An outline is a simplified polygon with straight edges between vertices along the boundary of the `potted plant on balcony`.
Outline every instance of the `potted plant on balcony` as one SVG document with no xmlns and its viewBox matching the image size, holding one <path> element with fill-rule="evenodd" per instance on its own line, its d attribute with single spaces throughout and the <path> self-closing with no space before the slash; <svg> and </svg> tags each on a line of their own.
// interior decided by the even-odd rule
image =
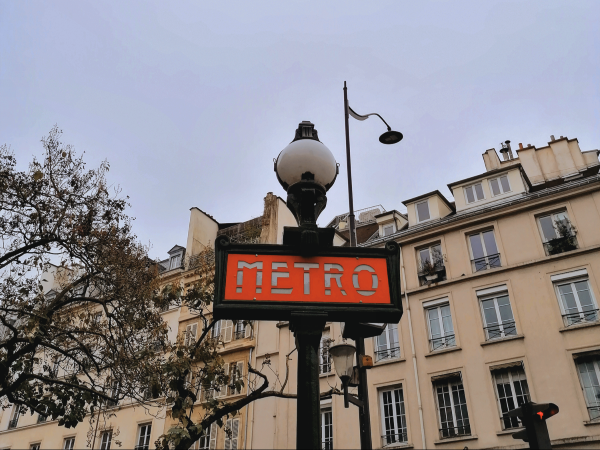
<svg viewBox="0 0 600 450">
<path fill-rule="evenodd" d="M 553 255 L 577 249 L 577 244 L 574 227 L 568 219 L 564 218 L 564 219 L 555 221 L 555 225 L 558 237 L 549 241 L 548 242 L 548 254 Z"/>
</svg>

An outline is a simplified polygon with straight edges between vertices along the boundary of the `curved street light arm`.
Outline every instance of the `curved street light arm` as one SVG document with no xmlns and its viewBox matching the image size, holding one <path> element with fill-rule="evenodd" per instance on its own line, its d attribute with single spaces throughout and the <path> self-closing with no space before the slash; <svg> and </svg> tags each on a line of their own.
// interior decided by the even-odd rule
<svg viewBox="0 0 600 450">
<path fill-rule="evenodd" d="M 391 131 L 391 128 L 387 123 L 380 115 L 376 113 L 372 113 L 365 115 L 360 115 L 355 112 L 349 105 L 348 107 L 348 113 L 354 118 L 360 121 L 364 121 L 365 120 L 370 116 L 376 115 L 377 116 L 382 120 L 387 127 L 388 131 Z"/>
</svg>

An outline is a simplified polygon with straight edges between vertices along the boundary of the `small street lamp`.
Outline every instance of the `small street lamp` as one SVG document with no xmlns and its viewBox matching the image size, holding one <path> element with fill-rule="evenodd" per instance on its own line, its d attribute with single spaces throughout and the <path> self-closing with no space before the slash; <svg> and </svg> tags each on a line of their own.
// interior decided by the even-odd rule
<svg viewBox="0 0 600 450">
<path fill-rule="evenodd" d="M 353 403 L 363 409 L 364 403 L 361 401 L 348 394 L 348 387 L 352 381 L 356 381 L 357 371 L 353 363 L 356 350 L 356 346 L 346 343 L 341 343 L 332 346 L 329 348 L 329 352 L 332 357 L 336 372 L 342 383 L 344 394 L 344 400 L 345 408 L 349 408 L 349 403 Z"/>
</svg>

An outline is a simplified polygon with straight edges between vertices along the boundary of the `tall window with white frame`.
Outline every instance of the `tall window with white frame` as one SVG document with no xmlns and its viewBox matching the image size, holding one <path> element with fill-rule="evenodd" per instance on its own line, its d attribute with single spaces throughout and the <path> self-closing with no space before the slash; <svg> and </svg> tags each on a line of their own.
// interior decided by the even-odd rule
<svg viewBox="0 0 600 450">
<path fill-rule="evenodd" d="M 21 415 L 21 405 L 14 405 L 13 410 L 10 421 L 9 422 L 8 429 L 15 428 L 17 427 L 19 419 Z"/>
<path fill-rule="evenodd" d="M 321 338 L 319 350 L 319 374 L 326 374 L 331 372 L 331 364 L 332 360 L 331 356 L 329 352 L 330 343 L 330 339 L 329 332 L 324 332 Z"/>
<path fill-rule="evenodd" d="M 501 267 L 501 262 L 493 230 L 488 230 L 474 234 L 469 235 L 469 246 L 471 254 L 472 268 L 474 273 L 475 272 Z"/>
<path fill-rule="evenodd" d="M 496 370 L 492 370 L 492 375 L 501 416 L 500 415 L 504 430 L 522 426 L 520 420 L 516 417 L 512 417 L 504 418 L 503 415 L 509 411 L 518 407 L 530 399 L 529 391 L 525 373 L 521 365 Z"/>
<path fill-rule="evenodd" d="M 395 231 L 395 227 L 394 223 L 389 223 L 391 224 L 385 224 L 382 226 L 383 232 L 383 237 L 388 236 L 394 233 Z"/>
<path fill-rule="evenodd" d="M 427 319 L 429 331 L 430 351 L 436 351 L 457 346 L 453 327 L 450 307 L 448 302 L 444 303 L 438 304 L 426 308 Z"/>
<path fill-rule="evenodd" d="M 398 387 L 391 389 L 385 389 L 380 391 L 381 418 L 382 420 L 382 442 L 381 446 L 384 448 L 390 445 L 407 442 L 407 429 L 404 400 L 403 391 L 403 387 Z"/>
<path fill-rule="evenodd" d="M 485 199 L 484 193 L 481 182 L 474 184 L 464 188 L 466 202 L 471 203 Z"/>
<path fill-rule="evenodd" d="M 590 288 L 589 279 L 587 277 L 555 282 L 555 288 L 560 301 L 561 311 L 564 323 L 566 327 L 583 323 L 598 322 L 598 307 Z"/>
<path fill-rule="evenodd" d="M 100 450 L 110 450 L 112 441 L 112 430 L 106 430 L 101 433 L 101 435 Z"/>
<path fill-rule="evenodd" d="M 516 327 L 508 293 L 505 291 L 487 295 L 479 296 L 480 304 L 484 323 L 485 339 L 490 340 L 516 335 Z"/>
<path fill-rule="evenodd" d="M 36 444 L 31 444 L 29 448 L 29 450 L 40 450 L 41 444 L 39 443 L 34 443 Z"/>
<path fill-rule="evenodd" d="M 387 360 L 395 359 L 400 357 L 400 352 L 398 334 L 397 323 L 386 324 L 386 327 L 381 335 L 375 337 L 375 362 Z"/>
<path fill-rule="evenodd" d="M 545 251 L 547 255 L 553 255 L 577 249 L 578 245 L 575 232 L 567 215 L 567 211 L 563 211 L 537 217 L 540 230 Z"/>
<path fill-rule="evenodd" d="M 331 407 L 321 408 L 320 418 L 321 417 L 320 425 L 321 437 L 321 448 L 324 450 L 333 450 L 333 430 L 332 411 Z"/>
<path fill-rule="evenodd" d="M 417 249 L 418 269 L 418 276 L 420 285 L 424 285 L 432 283 L 446 280 L 446 271 L 440 243 L 435 243 L 422 248 Z"/>
<path fill-rule="evenodd" d="M 491 191 L 493 196 L 496 196 L 507 193 L 511 191 L 509 180 L 507 174 L 493 179 L 489 180 L 490 186 Z"/>
<path fill-rule="evenodd" d="M 227 395 L 238 395 L 242 393 L 242 386 L 237 382 L 243 382 L 244 370 L 244 363 L 240 361 L 236 362 L 229 363 L 229 370 L 230 378 L 229 385 L 227 389 Z"/>
<path fill-rule="evenodd" d="M 139 426 L 138 431 L 138 435 L 137 444 L 134 450 L 148 450 L 150 443 L 151 427 L 151 423 L 146 423 L 148 424 L 143 424 Z"/>
<path fill-rule="evenodd" d="M 576 364 L 590 419 L 591 420 L 600 419 L 600 356 L 597 355 L 580 357 L 576 360 Z"/>
<path fill-rule="evenodd" d="M 471 431 L 464 389 L 460 374 L 456 374 L 458 375 L 434 381 L 434 387 L 436 398 L 440 428 L 440 438 L 446 438 L 471 435 Z"/>
<path fill-rule="evenodd" d="M 197 443 L 197 450 L 211 450 L 216 449 L 217 431 L 217 426 L 216 422 L 213 422 L 210 427 L 208 431 L 206 430 L 203 431 L 203 435 L 200 438 Z"/>
<path fill-rule="evenodd" d="M 227 450 L 237 450 L 239 447 L 239 437 L 240 419 L 228 419 L 226 422 L 226 429 L 230 431 L 225 436 L 224 448 Z"/>
<path fill-rule="evenodd" d="M 64 438 L 63 449 L 64 450 L 73 450 L 74 448 L 75 437 Z"/>
<path fill-rule="evenodd" d="M 415 207 L 416 211 L 417 219 L 418 222 L 423 222 L 429 220 L 430 220 L 430 213 L 429 209 L 428 200 L 427 200 L 416 203 Z"/>
</svg>

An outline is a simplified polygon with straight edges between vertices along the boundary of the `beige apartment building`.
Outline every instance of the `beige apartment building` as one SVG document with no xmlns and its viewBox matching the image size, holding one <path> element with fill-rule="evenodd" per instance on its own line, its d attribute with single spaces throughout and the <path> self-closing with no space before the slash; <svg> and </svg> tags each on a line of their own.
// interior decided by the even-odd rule
<svg viewBox="0 0 600 450">
<path fill-rule="evenodd" d="M 366 352 L 373 356 L 374 366 L 368 373 L 372 442 L 374 448 L 528 448 L 524 442 L 512 440 L 511 434 L 519 429 L 519 422 L 502 420 L 502 414 L 527 398 L 537 402 L 554 402 L 560 407 L 560 413 L 548 421 L 550 436 L 556 448 L 600 448 L 600 280 L 600 183 L 598 150 L 581 151 L 577 139 L 555 138 L 540 149 L 529 145 L 514 150 L 504 144 L 500 158 L 493 148 L 484 152 L 484 173 L 448 184 L 454 199 L 448 200 L 438 189 L 403 202 L 406 212 L 386 211 L 381 205 L 357 212 L 358 245 L 378 247 L 393 239 L 401 245 L 401 276 L 404 314 L 399 324 L 389 324 L 381 337 L 366 339 Z M 283 226 L 296 226 L 295 220 L 282 199 L 269 193 L 265 199 L 263 216 L 244 223 L 222 224 L 195 207 L 191 211 L 186 247 L 175 246 L 161 263 L 164 283 L 193 283 L 195 274 L 184 263 L 211 246 L 218 235 L 225 234 L 238 241 L 282 244 Z M 236 329 L 231 321 L 223 321 L 216 327 L 225 342 L 221 351 L 227 364 L 247 372 L 248 361 L 267 375 L 272 386 L 287 393 L 296 393 L 295 341 L 287 322 L 260 321 L 247 328 Z M 235 431 L 231 436 L 214 426 L 208 439 L 196 443 L 195 448 L 267 449 L 296 448 L 296 401 L 271 397 L 248 405 L 229 425 Z M 14 425 L 14 409 L 0 413 L 0 448 L 86 448 L 87 422 L 70 431 L 51 422 L 38 422 L 38 417 L 23 416 Z M 94 448 L 101 448 L 103 436 L 112 431 L 112 449 L 118 440 L 127 449 L 147 442 L 147 449 L 170 425 L 164 414 L 151 415 L 137 406 L 114 408 L 115 415 L 96 432 Z M 321 400 L 322 448 L 359 448 L 357 407 L 344 408 L 342 396 L 336 395 Z M 329 322 L 323 332 L 320 366 L 321 393 L 340 385 L 326 348 L 341 339 L 342 324 Z M 178 333 L 200 333 L 198 319 L 185 310 L 174 308 L 163 312 L 174 340 Z M 336 229 L 335 245 L 348 245 L 347 214 L 341 214 L 328 224 Z M 204 393 L 232 400 L 248 394 L 247 387 L 238 392 Z"/>
</svg>

